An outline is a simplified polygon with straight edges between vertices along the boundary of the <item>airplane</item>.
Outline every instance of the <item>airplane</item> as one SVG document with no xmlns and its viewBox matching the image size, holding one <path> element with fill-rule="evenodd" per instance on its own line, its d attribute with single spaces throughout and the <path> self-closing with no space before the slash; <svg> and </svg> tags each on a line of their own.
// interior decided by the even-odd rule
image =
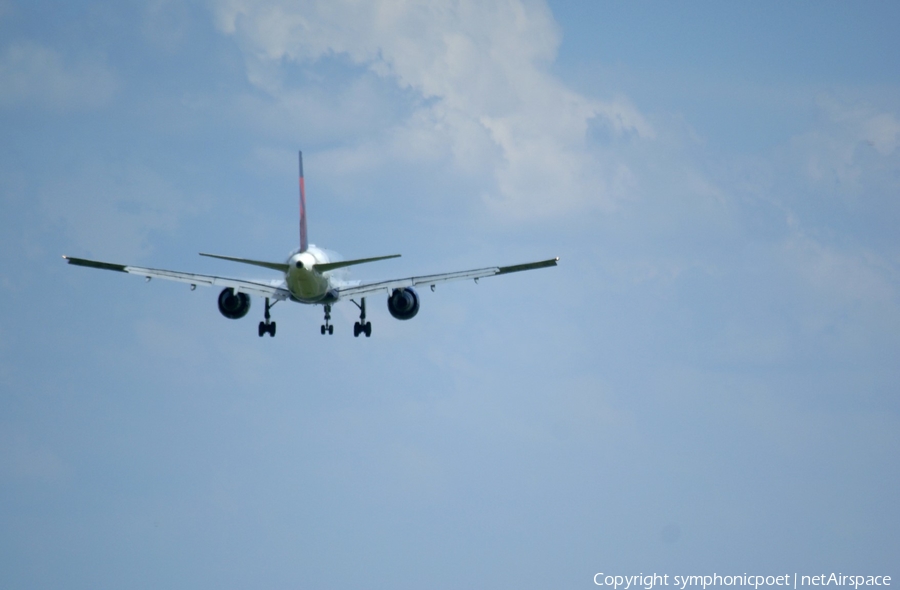
<svg viewBox="0 0 900 590">
<path fill-rule="evenodd" d="M 371 336 L 372 326 L 366 318 L 366 295 L 382 292 L 387 293 L 388 312 L 397 320 L 409 320 L 419 312 L 420 297 L 415 287 L 428 285 L 434 292 L 436 284 L 461 280 L 472 280 L 523 271 L 556 266 L 559 258 L 509 266 L 497 266 L 454 272 L 363 283 L 345 278 L 346 267 L 399 257 L 400 254 L 344 260 L 335 252 L 308 243 L 305 186 L 302 150 L 299 154 L 299 217 L 300 246 L 290 252 L 285 262 L 271 262 L 203 253 L 199 255 L 266 268 L 282 273 L 282 278 L 271 280 L 250 280 L 117 264 L 67 256 L 62 256 L 69 264 L 145 276 L 147 282 L 154 278 L 188 283 L 192 291 L 199 285 L 224 287 L 218 297 L 218 309 L 227 319 L 240 319 L 247 315 L 250 308 L 250 293 L 265 298 L 264 320 L 259 323 L 258 336 L 276 336 L 276 322 L 271 320 L 271 309 L 279 300 L 324 306 L 324 322 L 319 330 L 321 334 L 333 334 L 334 326 L 330 323 L 332 305 L 348 299 L 360 309 L 360 316 L 354 327 L 354 337 Z"/>
</svg>

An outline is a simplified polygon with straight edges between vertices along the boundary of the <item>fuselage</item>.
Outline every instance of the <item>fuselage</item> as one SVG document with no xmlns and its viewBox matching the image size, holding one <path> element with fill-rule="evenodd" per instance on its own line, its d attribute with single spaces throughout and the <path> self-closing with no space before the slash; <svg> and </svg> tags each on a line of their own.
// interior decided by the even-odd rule
<svg viewBox="0 0 900 590">
<path fill-rule="evenodd" d="M 337 299 L 333 292 L 331 279 L 333 274 L 341 271 L 337 270 L 321 273 L 316 270 L 315 265 L 339 261 L 343 259 L 335 252 L 310 245 L 305 251 L 293 250 L 287 259 L 288 269 L 285 275 L 286 286 L 295 300 L 305 303 L 326 303 Z"/>
</svg>

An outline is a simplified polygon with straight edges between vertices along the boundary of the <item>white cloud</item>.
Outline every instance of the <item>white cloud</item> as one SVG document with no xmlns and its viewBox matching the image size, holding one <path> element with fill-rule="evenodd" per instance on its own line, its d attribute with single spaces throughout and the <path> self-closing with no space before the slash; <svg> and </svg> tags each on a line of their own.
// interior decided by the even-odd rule
<svg viewBox="0 0 900 590">
<path fill-rule="evenodd" d="M 858 105 L 845 105 L 829 99 L 820 99 L 819 104 L 825 119 L 816 129 L 794 138 L 792 147 L 801 160 L 802 172 L 813 185 L 831 192 L 850 195 L 857 194 L 874 185 L 881 189 L 888 189 L 897 185 L 895 171 L 900 169 L 900 123 L 894 113 L 880 112 L 869 107 Z"/>
<path fill-rule="evenodd" d="M 627 186 L 631 175 L 626 165 L 610 154 L 591 153 L 586 134 L 593 121 L 601 121 L 613 135 L 652 139 L 655 130 L 625 98 L 604 102 L 580 95 L 566 87 L 549 72 L 561 35 L 547 7 L 541 2 L 510 0 L 496 2 L 452 1 L 430 2 L 278 1 L 262 4 L 245 0 L 224 0 L 213 3 L 217 27 L 236 38 L 246 55 L 248 78 L 254 85 L 282 102 L 296 101 L 297 91 L 284 80 L 290 64 L 308 64 L 340 56 L 415 94 L 419 100 L 403 121 L 383 130 L 381 158 L 450 157 L 458 172 L 488 176 L 484 196 L 498 213 L 528 218 L 589 206 L 611 207 L 617 198 L 616 187 Z M 357 145 L 353 148 L 373 153 L 374 146 Z"/>
<path fill-rule="evenodd" d="M 879 112 L 861 105 L 847 106 L 838 103 L 832 100 L 822 99 L 820 104 L 831 120 L 843 129 L 849 139 L 872 146 L 883 156 L 891 155 L 897 149 L 900 136 L 900 123 L 893 113 Z"/>
<path fill-rule="evenodd" d="M 867 249 L 836 248 L 804 236 L 797 236 L 786 244 L 784 255 L 786 263 L 796 271 L 804 297 L 796 316 L 798 327 L 816 346 L 837 354 L 839 359 L 856 358 L 863 354 L 868 362 L 873 362 L 895 343 L 900 320 L 897 291 L 900 280 L 896 268 L 880 254 Z"/>
<path fill-rule="evenodd" d="M 897 273 L 889 262 L 874 252 L 864 250 L 854 251 L 846 247 L 842 250 L 827 245 L 801 232 L 796 232 L 785 243 L 783 257 L 799 276 L 813 288 L 815 293 L 836 305 L 865 308 L 875 306 L 895 307 L 897 297 L 895 285 L 900 283 Z"/>
<path fill-rule="evenodd" d="M 23 104 L 32 104 L 62 110 L 99 107 L 108 102 L 116 90 L 116 79 L 103 62 L 83 60 L 77 61 L 64 60 L 61 54 L 49 48 L 32 43 L 19 43 L 7 47 L 0 56 L 0 108 Z"/>
<path fill-rule="evenodd" d="M 39 189 L 38 198 L 47 217 L 54 223 L 60 224 L 72 239 L 73 255 L 88 255 L 108 258 L 114 261 L 135 262 L 149 251 L 148 236 L 152 231 L 173 231 L 183 216 L 197 213 L 205 207 L 203 196 L 186 197 L 152 170 L 140 165 L 113 166 L 96 162 L 89 162 L 81 166 L 77 174 L 51 182 Z"/>
</svg>

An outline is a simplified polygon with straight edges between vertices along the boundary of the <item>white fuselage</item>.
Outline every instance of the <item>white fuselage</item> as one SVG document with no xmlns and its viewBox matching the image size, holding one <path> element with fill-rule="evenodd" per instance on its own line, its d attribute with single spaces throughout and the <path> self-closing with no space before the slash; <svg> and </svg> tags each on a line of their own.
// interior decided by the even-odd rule
<svg viewBox="0 0 900 590">
<path fill-rule="evenodd" d="M 332 288 L 330 277 L 335 271 L 320 273 L 315 269 L 315 265 L 340 261 L 341 257 L 337 253 L 310 245 L 304 252 L 294 251 L 288 256 L 287 263 L 289 267 L 285 277 L 286 285 L 295 300 L 306 303 L 326 302 L 333 297 L 329 294 Z"/>
</svg>

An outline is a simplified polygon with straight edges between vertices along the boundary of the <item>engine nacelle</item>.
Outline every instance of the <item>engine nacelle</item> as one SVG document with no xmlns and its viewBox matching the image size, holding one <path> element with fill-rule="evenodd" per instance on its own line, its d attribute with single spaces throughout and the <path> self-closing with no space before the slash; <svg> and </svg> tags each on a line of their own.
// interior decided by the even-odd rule
<svg viewBox="0 0 900 590">
<path fill-rule="evenodd" d="M 250 296 L 241 292 L 236 293 L 232 287 L 223 289 L 218 298 L 218 308 L 222 315 L 230 319 L 239 319 L 245 316 L 249 312 L 251 301 Z"/>
<path fill-rule="evenodd" d="M 395 289 L 388 298 L 388 310 L 393 317 L 400 320 L 407 320 L 413 318 L 417 313 L 419 309 L 419 298 L 417 292 L 411 287 L 407 287 L 400 289 Z"/>
</svg>

